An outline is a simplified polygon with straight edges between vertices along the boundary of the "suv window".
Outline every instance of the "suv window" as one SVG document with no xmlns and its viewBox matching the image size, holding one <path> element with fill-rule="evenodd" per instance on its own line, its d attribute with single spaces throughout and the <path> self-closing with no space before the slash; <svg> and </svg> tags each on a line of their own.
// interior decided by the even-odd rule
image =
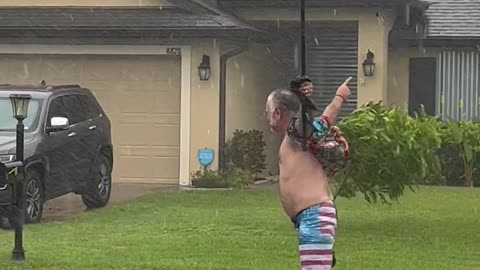
<svg viewBox="0 0 480 270">
<path fill-rule="evenodd" d="M 64 110 L 65 106 L 63 101 L 63 97 L 57 97 L 52 100 L 49 106 L 48 113 L 48 118 L 47 116 L 48 121 L 48 125 L 50 125 L 50 122 L 51 118 L 56 117 L 65 117 L 69 118 L 66 113 L 65 108 Z"/>
<path fill-rule="evenodd" d="M 96 103 L 93 99 L 93 97 L 86 95 L 81 95 L 79 96 L 82 102 L 83 107 L 86 114 L 87 119 L 90 119 L 95 118 L 100 115 L 101 112 L 99 111 Z"/>
<path fill-rule="evenodd" d="M 88 120 L 87 115 L 82 102 L 79 95 L 66 95 L 64 96 L 56 97 L 51 101 L 48 116 L 48 125 L 50 125 L 50 119 L 53 117 L 65 117 L 69 119 L 70 125 L 73 125 L 83 121 Z"/>
<path fill-rule="evenodd" d="M 66 108 L 65 108 L 69 117 L 70 122 L 72 125 L 81 122 L 88 120 L 87 115 L 82 104 L 81 96 L 79 95 L 67 95 L 63 97 L 65 102 Z"/>
</svg>

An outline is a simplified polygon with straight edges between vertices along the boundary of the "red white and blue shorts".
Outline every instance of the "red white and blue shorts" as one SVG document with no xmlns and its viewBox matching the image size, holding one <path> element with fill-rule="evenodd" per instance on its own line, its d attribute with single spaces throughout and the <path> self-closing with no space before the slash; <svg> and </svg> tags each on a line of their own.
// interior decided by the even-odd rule
<svg viewBox="0 0 480 270">
<path fill-rule="evenodd" d="M 300 212 L 292 221 L 295 225 L 298 234 L 300 262 L 302 270 L 329 270 L 333 269 L 334 263 L 334 257 L 333 248 L 337 223 L 336 209 L 334 203 L 330 201 L 311 206 Z"/>
</svg>

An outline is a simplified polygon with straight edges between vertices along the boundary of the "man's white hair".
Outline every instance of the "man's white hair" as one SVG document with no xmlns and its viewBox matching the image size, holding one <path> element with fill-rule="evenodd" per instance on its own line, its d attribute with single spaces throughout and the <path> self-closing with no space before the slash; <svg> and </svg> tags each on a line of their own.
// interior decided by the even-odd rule
<svg viewBox="0 0 480 270">
<path fill-rule="evenodd" d="M 274 109 L 278 109 L 283 112 L 285 112 L 294 116 L 298 116 L 301 112 L 301 103 L 299 99 L 291 90 L 281 89 L 275 89 L 268 97 L 268 101 L 270 105 Z"/>
</svg>

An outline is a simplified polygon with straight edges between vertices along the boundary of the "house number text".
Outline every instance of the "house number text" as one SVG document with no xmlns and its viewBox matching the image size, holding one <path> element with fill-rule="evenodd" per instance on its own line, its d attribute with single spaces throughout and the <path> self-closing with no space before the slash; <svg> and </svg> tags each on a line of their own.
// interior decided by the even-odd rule
<svg viewBox="0 0 480 270">
<path fill-rule="evenodd" d="M 167 48 L 167 52 L 166 50 L 167 55 L 181 55 L 181 48 L 175 47 L 174 47 Z"/>
</svg>

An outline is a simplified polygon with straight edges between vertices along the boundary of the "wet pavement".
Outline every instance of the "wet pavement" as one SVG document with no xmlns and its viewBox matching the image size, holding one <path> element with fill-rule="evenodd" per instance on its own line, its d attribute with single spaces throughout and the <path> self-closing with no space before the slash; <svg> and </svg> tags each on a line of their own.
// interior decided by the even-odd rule
<svg viewBox="0 0 480 270">
<path fill-rule="evenodd" d="M 68 218 L 79 214 L 86 210 L 86 208 L 79 195 L 72 194 L 68 194 L 52 200 L 45 203 L 41 223 L 60 221 L 62 221 Z M 178 185 L 152 184 L 137 184 L 117 183 L 113 183 L 110 201 L 107 207 L 120 203 L 137 199 L 143 196 L 159 192 L 174 191 L 178 191 L 179 189 Z"/>
</svg>

